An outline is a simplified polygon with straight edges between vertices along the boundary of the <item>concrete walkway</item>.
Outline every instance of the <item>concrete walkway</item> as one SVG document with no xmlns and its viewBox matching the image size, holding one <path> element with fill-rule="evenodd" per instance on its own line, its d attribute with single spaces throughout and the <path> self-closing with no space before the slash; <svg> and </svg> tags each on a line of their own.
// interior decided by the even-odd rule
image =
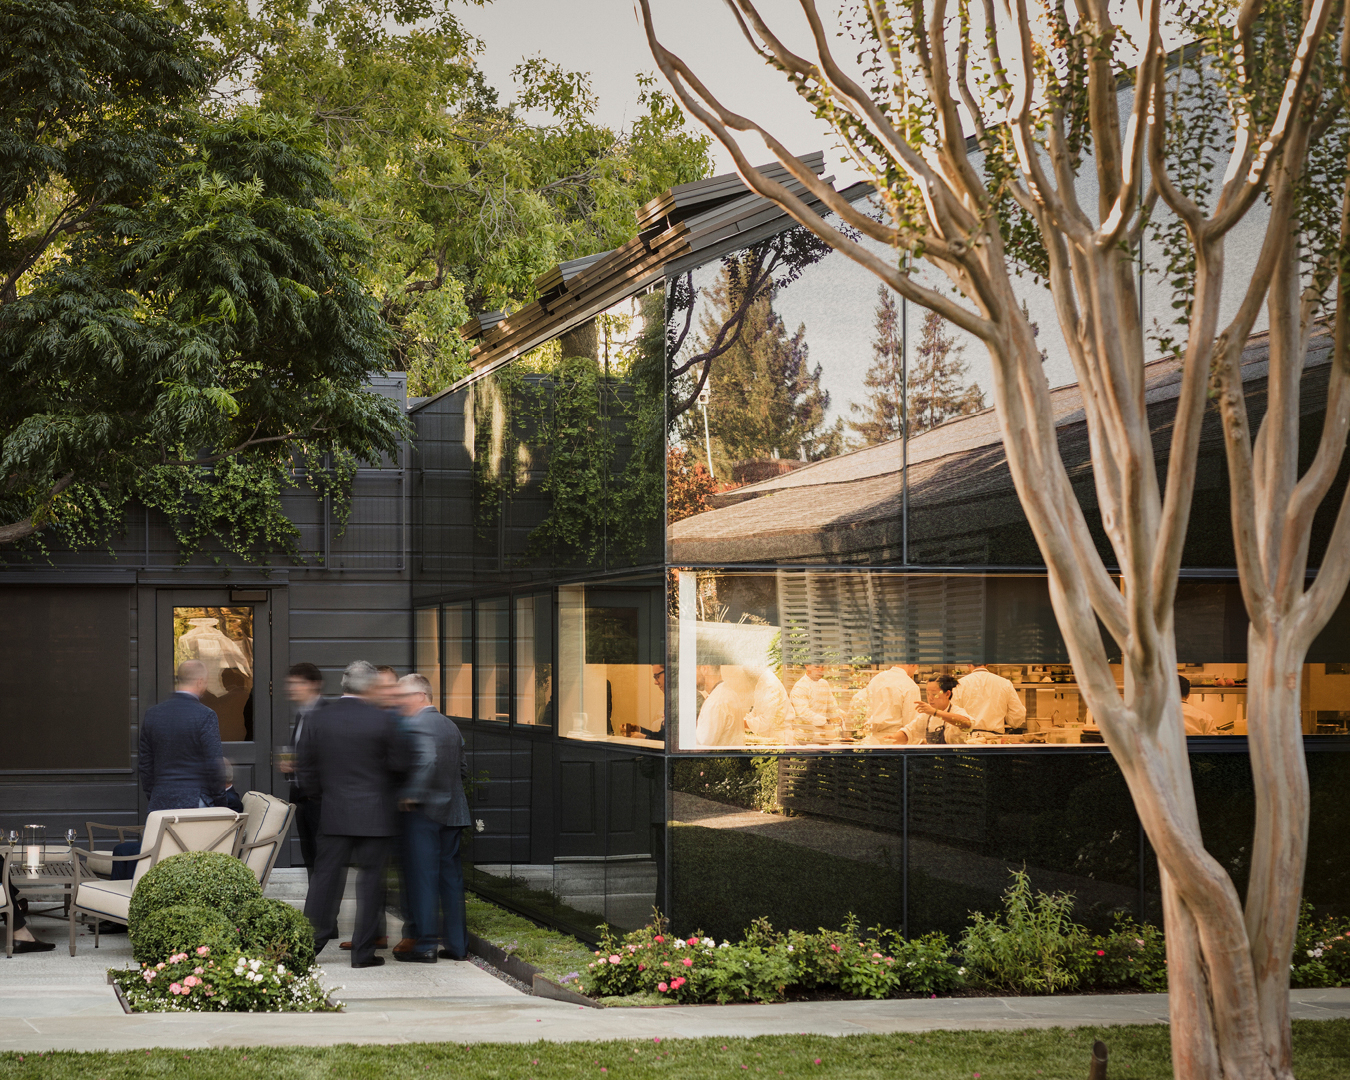
<svg viewBox="0 0 1350 1080">
<path fill-rule="evenodd" d="M 218 1046 L 371 1044 L 417 1042 L 526 1042 L 809 1033 L 831 1035 L 951 1029 L 991 1030 L 1167 1022 L 1166 995 L 1126 995 L 1032 998 L 983 998 L 605 1009 L 586 1008 L 525 995 L 470 963 L 408 965 L 391 962 L 380 968 L 353 970 L 333 943 L 320 956 L 326 982 L 347 1007 L 342 1014 L 124 1014 L 106 982 L 106 969 L 132 965 L 127 936 L 104 937 L 95 951 L 91 935 L 81 935 L 73 959 L 65 947 L 64 924 L 37 918 L 33 924 L 40 937 L 61 942 L 55 952 L 0 959 L 0 1050 L 17 1051 L 200 1048 Z M 1300 1018 L 1350 1018 L 1350 988 L 1292 992 L 1293 1015 Z M 339 929 L 348 931 L 352 912 L 345 903 Z"/>
</svg>

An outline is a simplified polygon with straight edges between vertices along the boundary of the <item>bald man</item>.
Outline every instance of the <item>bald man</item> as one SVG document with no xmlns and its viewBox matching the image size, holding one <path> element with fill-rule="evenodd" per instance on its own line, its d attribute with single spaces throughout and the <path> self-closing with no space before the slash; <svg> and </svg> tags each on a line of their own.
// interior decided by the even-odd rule
<svg viewBox="0 0 1350 1080">
<path fill-rule="evenodd" d="M 140 726 L 139 747 L 139 771 L 141 783 L 149 801 L 148 811 L 196 808 L 213 805 L 214 797 L 223 788 L 222 749 L 217 714 L 200 700 L 207 687 L 207 670 L 200 660 L 187 660 L 177 668 L 174 695 L 147 710 Z"/>
</svg>

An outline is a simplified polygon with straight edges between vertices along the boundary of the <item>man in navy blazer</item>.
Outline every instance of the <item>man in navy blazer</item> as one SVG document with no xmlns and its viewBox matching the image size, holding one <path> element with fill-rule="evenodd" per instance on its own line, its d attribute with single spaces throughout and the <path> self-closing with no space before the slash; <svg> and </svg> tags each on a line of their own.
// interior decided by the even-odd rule
<svg viewBox="0 0 1350 1080">
<path fill-rule="evenodd" d="M 379 966 L 385 961 L 375 954 L 378 923 L 384 894 L 383 873 L 396 830 L 395 789 L 408 764 L 396 717 L 376 704 L 378 672 L 365 660 L 350 663 L 342 678 L 343 696 L 310 716 L 306 733 L 298 751 L 298 773 L 301 789 L 321 802 L 316 862 L 304 910 L 314 929 L 316 952 L 337 934 L 337 918 L 350 862 L 358 868 L 356 925 L 352 939 L 351 962 L 353 967 Z"/>
<path fill-rule="evenodd" d="M 149 799 L 148 811 L 197 808 L 211 805 L 222 788 L 222 749 L 217 714 L 199 700 L 207 687 L 207 671 L 200 660 L 187 660 L 180 665 L 176 674 L 174 695 L 146 710 L 140 729 L 139 744 L 139 769 L 141 784 Z"/>
<path fill-rule="evenodd" d="M 224 777 L 218 714 L 199 701 L 207 686 L 207 670 L 200 660 L 187 660 L 177 668 L 174 695 L 146 711 L 140 728 L 138 761 L 141 785 L 149 800 L 148 811 L 198 808 L 214 805 Z M 134 876 L 135 862 L 113 863 L 112 879 L 130 880 Z M 140 840 L 130 840 L 114 846 L 114 855 L 139 854 Z M 124 932 L 120 924 L 106 923 L 106 933 Z"/>
<path fill-rule="evenodd" d="M 404 930 L 405 937 L 416 937 L 411 951 L 393 954 L 398 961 L 436 963 L 438 938 L 443 944 L 440 958 L 466 960 L 468 947 L 461 847 L 462 830 L 471 822 L 464 786 L 469 770 L 462 736 L 457 726 L 433 707 L 429 681 L 419 673 L 403 676 L 398 685 L 411 757 L 409 775 L 398 795 L 404 832 L 404 866 L 411 917 Z"/>
</svg>

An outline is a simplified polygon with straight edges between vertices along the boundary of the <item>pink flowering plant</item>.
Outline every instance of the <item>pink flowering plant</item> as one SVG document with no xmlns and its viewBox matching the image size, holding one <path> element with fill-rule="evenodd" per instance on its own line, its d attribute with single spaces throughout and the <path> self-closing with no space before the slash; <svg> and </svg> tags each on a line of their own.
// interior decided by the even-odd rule
<svg viewBox="0 0 1350 1080">
<path fill-rule="evenodd" d="M 317 965 L 301 971 L 290 970 L 284 963 L 247 953 L 205 945 L 175 953 L 159 963 L 143 962 L 138 969 L 110 969 L 109 978 L 118 986 L 133 1012 L 179 1011 L 266 1012 L 306 1012 L 339 1011 L 342 1003 L 331 1000 L 321 981 Z"/>
<path fill-rule="evenodd" d="M 1167 992 L 1167 976 L 1165 940 L 1161 929 L 1150 924 L 1140 924 L 1123 914 L 1117 912 L 1114 925 L 1108 933 L 1094 938 L 1089 948 L 1084 983 L 1098 989 L 1135 989 L 1152 993 Z"/>
<path fill-rule="evenodd" d="M 892 933 L 874 930 L 869 938 L 860 935 L 854 918 L 839 932 L 776 934 L 766 920 L 757 920 L 741 942 L 719 941 L 699 933 L 687 936 L 672 933 L 659 917 L 652 925 L 619 938 L 605 927 L 598 951 L 580 978 L 585 992 L 596 997 L 623 996 L 644 993 L 675 1003 L 782 1001 L 789 989 L 837 989 L 856 997 L 886 997 L 898 992 L 934 992 L 959 987 L 963 978 L 950 960 L 950 947 L 940 934 L 909 942 Z"/>
</svg>

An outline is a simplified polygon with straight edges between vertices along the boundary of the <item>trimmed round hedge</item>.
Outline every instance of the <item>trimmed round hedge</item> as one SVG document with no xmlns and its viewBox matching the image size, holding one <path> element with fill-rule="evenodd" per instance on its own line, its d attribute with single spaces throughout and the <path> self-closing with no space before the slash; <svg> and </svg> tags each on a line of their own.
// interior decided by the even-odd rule
<svg viewBox="0 0 1350 1080">
<path fill-rule="evenodd" d="M 241 908 L 236 919 L 240 937 L 240 947 L 248 953 L 264 956 L 270 961 L 284 963 L 292 970 L 304 972 L 315 962 L 314 935 L 313 927 L 303 913 L 278 899 L 265 898 L 251 901 Z"/>
<path fill-rule="evenodd" d="M 139 962 L 153 964 L 164 961 L 176 953 L 191 952 L 204 945 L 217 952 L 238 948 L 239 936 L 230 919 L 219 911 L 203 906 L 174 905 L 150 913 L 140 920 L 136 933 L 132 939 L 133 957 Z"/>
<path fill-rule="evenodd" d="M 186 852 L 166 859 L 147 871 L 135 887 L 129 906 L 128 931 L 134 943 L 142 922 L 153 912 L 176 906 L 207 907 L 218 912 L 233 925 L 240 909 L 252 900 L 261 899 L 262 890 L 251 870 L 241 861 L 227 854 L 216 852 Z"/>
</svg>

